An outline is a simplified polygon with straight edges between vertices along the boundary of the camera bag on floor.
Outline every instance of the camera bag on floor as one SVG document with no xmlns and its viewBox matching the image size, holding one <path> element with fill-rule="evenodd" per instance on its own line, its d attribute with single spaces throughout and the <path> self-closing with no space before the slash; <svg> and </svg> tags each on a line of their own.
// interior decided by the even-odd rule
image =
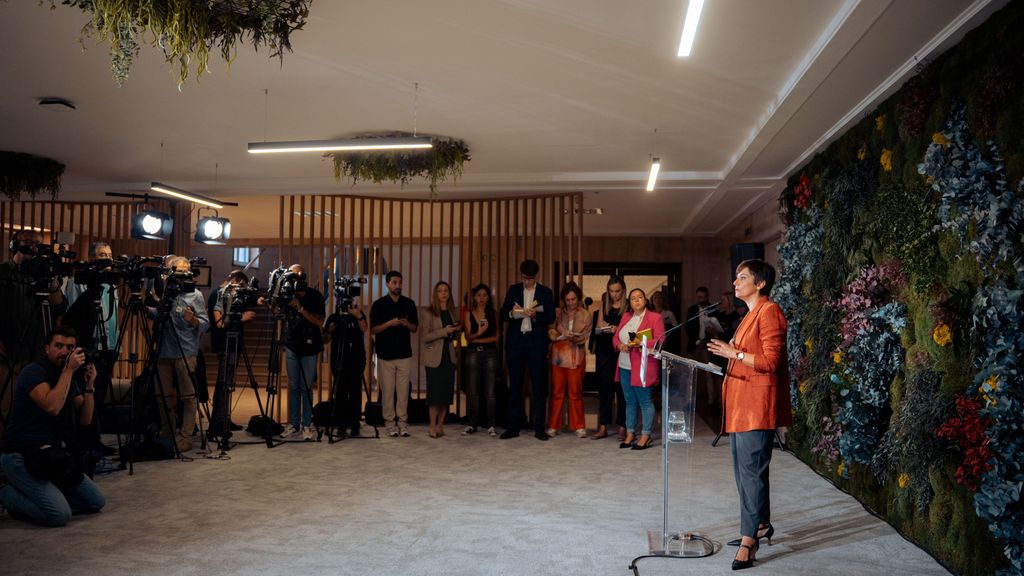
<svg viewBox="0 0 1024 576">
<path fill-rule="evenodd" d="M 245 431 L 255 436 L 262 437 L 275 436 L 279 435 L 284 431 L 284 427 L 269 417 L 262 416 L 257 414 L 251 417 Z"/>
<path fill-rule="evenodd" d="M 334 427 L 341 428 L 345 428 L 345 420 L 343 414 L 343 406 L 339 403 L 335 414 L 335 400 L 333 400 L 322 401 L 316 404 L 313 409 L 312 416 L 314 425 L 318 428 L 325 428 L 330 425 Z M 331 417 L 334 413 L 333 423 L 331 423 Z"/>
</svg>

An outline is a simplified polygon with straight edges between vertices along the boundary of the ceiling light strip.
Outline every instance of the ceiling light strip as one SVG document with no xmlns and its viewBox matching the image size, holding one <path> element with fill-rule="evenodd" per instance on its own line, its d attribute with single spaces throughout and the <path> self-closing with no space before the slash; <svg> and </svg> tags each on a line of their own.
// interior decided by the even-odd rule
<svg viewBox="0 0 1024 576">
<path fill-rule="evenodd" d="M 660 170 L 660 158 L 654 158 L 652 161 L 650 172 L 646 188 L 646 191 L 650 192 L 654 190 L 656 181 Z"/>
<path fill-rule="evenodd" d="M 151 182 L 150 190 L 177 198 L 211 207 L 217 209 L 222 209 L 225 204 L 213 199 L 181 190 L 158 182 Z"/>
<path fill-rule="evenodd" d="M 690 56 L 704 2 L 704 0 L 689 0 L 685 19 L 677 56 L 680 57 L 686 57 Z"/>
<path fill-rule="evenodd" d="M 350 139 L 296 141 L 248 143 L 248 152 L 252 154 L 277 153 L 317 152 L 348 151 L 377 151 L 423 149 L 431 149 L 432 145 L 430 138 L 416 137 L 400 137 L 396 138 L 372 138 Z"/>
</svg>

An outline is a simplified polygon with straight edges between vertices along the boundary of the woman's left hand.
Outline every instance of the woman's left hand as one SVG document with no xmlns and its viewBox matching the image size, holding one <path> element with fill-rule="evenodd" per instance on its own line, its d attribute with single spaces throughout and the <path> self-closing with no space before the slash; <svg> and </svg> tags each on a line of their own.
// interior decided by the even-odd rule
<svg viewBox="0 0 1024 576">
<path fill-rule="evenodd" d="M 715 339 L 711 339 L 707 345 L 708 352 L 727 359 L 733 359 L 737 357 L 738 350 L 729 344 L 721 340 Z"/>
</svg>

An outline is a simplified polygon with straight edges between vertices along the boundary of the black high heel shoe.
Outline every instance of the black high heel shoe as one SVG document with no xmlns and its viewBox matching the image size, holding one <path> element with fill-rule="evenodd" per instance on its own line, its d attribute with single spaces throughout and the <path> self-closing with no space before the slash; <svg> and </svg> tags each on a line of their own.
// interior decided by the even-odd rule
<svg viewBox="0 0 1024 576">
<path fill-rule="evenodd" d="M 745 560 L 734 559 L 731 566 L 734 571 L 752 567 L 755 560 L 755 554 L 759 548 L 758 544 L 756 543 L 752 546 L 744 544 L 740 544 L 740 549 L 747 549 L 747 559 Z"/>
<path fill-rule="evenodd" d="M 774 527 L 769 523 L 758 528 L 758 542 L 762 539 L 767 539 L 768 545 L 772 545 L 771 540 L 775 532 Z M 736 539 L 728 542 L 726 545 L 736 547 L 741 545 L 741 539 Z M 764 533 L 760 534 L 763 529 Z"/>
<path fill-rule="evenodd" d="M 628 437 L 633 435 L 630 434 L 620 442 L 619 447 L 621 449 L 625 449 L 630 448 L 636 444 L 636 438 L 634 435 L 631 441 Z"/>
</svg>

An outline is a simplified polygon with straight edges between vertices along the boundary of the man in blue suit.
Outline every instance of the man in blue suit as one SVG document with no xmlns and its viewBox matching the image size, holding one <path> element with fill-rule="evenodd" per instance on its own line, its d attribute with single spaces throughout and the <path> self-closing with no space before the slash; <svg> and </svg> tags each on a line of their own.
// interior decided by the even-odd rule
<svg viewBox="0 0 1024 576">
<path fill-rule="evenodd" d="M 506 346 L 510 388 L 508 414 L 508 426 L 501 439 L 517 438 L 523 420 L 522 401 L 524 370 L 529 369 L 531 385 L 531 410 L 536 439 L 547 441 L 548 437 L 545 431 L 546 422 L 547 378 L 548 371 L 547 354 L 549 342 L 546 328 L 555 320 L 555 303 L 551 289 L 537 283 L 538 263 L 533 260 L 525 260 L 520 264 L 521 282 L 509 287 L 499 316 L 507 323 Z"/>
</svg>

